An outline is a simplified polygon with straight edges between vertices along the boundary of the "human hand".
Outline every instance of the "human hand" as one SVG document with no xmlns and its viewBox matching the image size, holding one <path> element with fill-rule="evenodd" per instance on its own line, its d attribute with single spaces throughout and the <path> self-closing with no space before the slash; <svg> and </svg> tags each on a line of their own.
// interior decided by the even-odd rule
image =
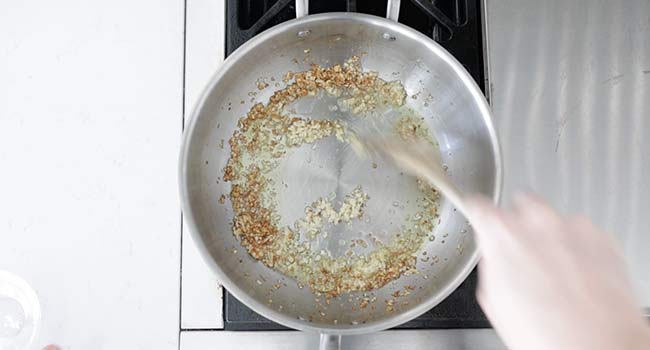
<svg viewBox="0 0 650 350">
<path fill-rule="evenodd" d="M 479 270 L 478 300 L 492 324 L 507 346 L 512 350 L 609 349 L 650 349 L 650 331 L 632 294 L 632 287 L 626 273 L 622 257 L 613 238 L 601 231 L 588 220 L 580 217 L 563 217 L 537 198 L 530 196 L 518 196 L 515 200 L 515 209 L 510 212 L 499 209 L 483 198 L 468 199 L 468 215 L 472 221 L 482 255 Z"/>
</svg>

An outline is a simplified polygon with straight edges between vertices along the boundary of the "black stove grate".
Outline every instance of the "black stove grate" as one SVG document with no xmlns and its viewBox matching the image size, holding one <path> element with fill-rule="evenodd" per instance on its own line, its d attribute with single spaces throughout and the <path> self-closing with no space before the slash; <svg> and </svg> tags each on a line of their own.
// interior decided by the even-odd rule
<svg viewBox="0 0 650 350">
<path fill-rule="evenodd" d="M 400 10 L 399 22 L 415 29 L 437 41 L 464 65 L 481 88 L 485 91 L 485 80 L 480 0 L 403 0 Z M 226 9 L 226 50 L 227 56 L 252 37 L 271 27 L 291 19 L 295 18 L 294 0 L 227 0 Z M 310 13 L 339 12 L 352 11 L 385 17 L 387 0 L 328 0 L 316 1 L 312 0 L 309 5 Z"/>
<path fill-rule="evenodd" d="M 481 0 L 402 0 L 400 11 L 399 22 L 415 29 L 437 41 L 464 65 L 484 92 L 487 85 L 485 78 L 484 67 L 481 7 Z M 226 54 L 230 54 L 250 38 L 273 26 L 295 18 L 295 0 L 226 0 Z M 404 329 L 461 328 L 482 328 L 490 326 L 475 298 L 477 275 L 475 270 L 458 289 L 436 307 L 419 317 L 395 328 Z M 224 329 L 229 330 L 281 330 L 286 328 L 270 321 L 257 314 L 244 305 L 226 291 L 224 295 Z M 311 0 L 309 6 L 310 14 L 328 12 L 343 12 L 350 11 L 385 16 L 387 0 Z"/>
<path fill-rule="evenodd" d="M 410 321 L 395 327 L 395 329 L 436 329 L 459 328 L 486 328 L 490 326 L 475 297 L 477 278 L 475 270 L 449 297 L 432 309 L 420 316 Z M 224 329 L 229 330 L 249 331 L 264 330 L 287 330 L 288 328 L 277 324 L 259 315 L 243 304 L 230 294 L 226 292 L 224 296 Z"/>
</svg>

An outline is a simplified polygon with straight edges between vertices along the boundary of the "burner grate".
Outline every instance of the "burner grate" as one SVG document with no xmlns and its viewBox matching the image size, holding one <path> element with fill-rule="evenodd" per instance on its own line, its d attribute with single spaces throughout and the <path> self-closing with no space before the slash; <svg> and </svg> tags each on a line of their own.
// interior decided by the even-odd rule
<svg viewBox="0 0 650 350">
<path fill-rule="evenodd" d="M 481 0 L 402 0 L 400 11 L 399 22 L 419 31 L 438 42 L 464 65 L 484 92 L 487 85 L 485 78 L 484 67 L 481 6 Z M 273 26 L 295 18 L 295 0 L 226 0 L 226 54 L 230 54 L 250 38 Z M 398 327 L 402 329 L 464 328 L 479 328 L 490 327 L 488 322 L 477 302 L 475 296 L 477 274 L 475 270 L 458 289 L 436 307 L 417 318 Z M 286 328 L 270 321 L 257 314 L 245 306 L 226 291 L 224 295 L 224 326 L 226 330 L 281 330 Z M 339 12 L 357 12 L 385 17 L 387 0 L 312 0 L 309 5 L 310 13 Z"/>
<path fill-rule="evenodd" d="M 483 46 L 481 28 L 480 1 L 464 0 L 403 0 L 400 11 L 399 22 L 411 27 L 430 37 L 438 42 L 460 61 L 484 90 Z M 265 30 L 295 17 L 295 0 L 227 0 L 226 13 L 226 53 L 231 53 L 249 39 Z M 352 11 L 385 17 L 387 0 L 335 0 L 317 1 L 311 0 L 309 13 L 340 12 Z"/>
<path fill-rule="evenodd" d="M 442 302 L 432 309 L 420 316 L 410 321 L 395 327 L 395 329 L 440 329 L 463 328 L 486 328 L 490 325 L 476 300 L 475 295 L 477 281 L 476 270 L 455 291 Z M 271 330 L 287 330 L 288 328 L 277 324 L 252 311 L 229 293 L 224 293 L 224 326 L 226 330 L 242 331 Z"/>
</svg>

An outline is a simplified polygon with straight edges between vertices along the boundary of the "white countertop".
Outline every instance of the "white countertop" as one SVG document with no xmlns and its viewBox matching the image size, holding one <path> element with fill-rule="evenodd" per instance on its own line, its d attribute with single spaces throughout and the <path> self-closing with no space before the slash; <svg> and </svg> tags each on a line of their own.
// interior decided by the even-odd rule
<svg viewBox="0 0 650 350">
<path fill-rule="evenodd" d="M 186 16 L 187 20 L 186 34 L 185 87 L 185 106 L 187 118 L 185 122 L 189 121 L 189 116 L 204 87 L 223 61 L 225 54 L 225 14 L 224 1 L 204 0 L 188 0 Z M 222 290 L 217 280 L 202 259 L 186 226 L 184 225 L 182 235 L 183 242 L 182 246 L 181 323 L 181 329 L 216 329 L 223 328 L 222 305 Z"/>
<path fill-rule="evenodd" d="M 6 3 L 0 13 L 0 159 L 0 268 L 24 277 L 37 291 L 43 310 L 42 330 L 34 349 L 53 343 L 65 349 L 212 349 L 223 343 L 240 348 L 313 346 L 315 339 L 296 332 L 259 333 L 211 331 L 222 327 L 220 288 L 197 254 L 187 230 L 182 230 L 176 180 L 177 159 L 184 114 L 188 115 L 199 92 L 223 58 L 223 0 L 151 1 L 116 0 L 105 2 L 27 0 Z M 584 211 L 622 238 L 643 302 L 650 306 L 650 277 L 647 272 L 650 241 L 639 233 L 650 223 L 644 209 L 650 208 L 650 193 L 641 171 L 650 172 L 647 150 L 650 145 L 643 116 L 650 114 L 650 40 L 649 3 L 644 0 L 629 1 L 623 5 L 576 0 L 567 5 L 561 0 L 547 1 L 489 1 L 488 13 L 493 107 L 503 144 L 506 163 L 506 196 L 521 186 L 541 191 L 556 205 L 568 211 Z M 368 348 L 402 334 L 414 340 L 413 347 L 472 348 L 471 343 L 496 349 L 502 347 L 492 330 L 461 331 L 393 332 L 344 340 L 344 344 Z M 612 163 L 595 163 L 592 149 L 580 135 L 596 130 L 598 124 L 616 132 L 600 134 Z M 558 155 L 542 159 L 541 165 L 530 161 L 532 154 Z M 560 171 L 540 173 L 539 167 L 556 167 Z M 625 176 L 609 169 L 620 166 Z M 579 98 L 588 91 L 594 98 Z M 562 181 L 569 177 L 583 181 Z"/>
<path fill-rule="evenodd" d="M 176 349 L 179 337 L 180 212 L 176 181 L 178 148 L 180 143 L 183 101 L 183 1 L 132 1 L 26 0 L 4 2 L 0 14 L 0 235 L 0 268 L 21 276 L 33 286 L 39 296 L 43 315 L 42 330 L 34 348 L 56 343 L 64 349 Z"/>
</svg>

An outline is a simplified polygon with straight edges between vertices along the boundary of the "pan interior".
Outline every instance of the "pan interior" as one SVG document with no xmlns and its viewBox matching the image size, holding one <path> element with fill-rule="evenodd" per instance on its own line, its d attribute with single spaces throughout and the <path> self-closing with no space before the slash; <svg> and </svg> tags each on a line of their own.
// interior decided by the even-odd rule
<svg viewBox="0 0 650 350">
<path fill-rule="evenodd" d="M 335 210 L 339 209 L 346 196 L 359 189 L 368 196 L 362 217 L 351 221 L 325 225 L 322 231 L 328 234 L 318 234 L 311 243 L 312 250 L 325 250 L 334 257 L 342 256 L 351 251 L 358 255 L 366 254 L 393 239 L 395 234 L 403 230 L 406 216 L 413 217 L 417 211 L 417 199 L 422 196 L 415 179 L 405 174 L 384 157 L 358 154 L 350 144 L 331 136 L 293 150 L 284 158 L 275 174 L 275 182 L 279 184 L 278 205 L 285 226 L 304 218 L 305 207 L 320 198 L 332 201 Z M 347 128 L 368 136 L 379 135 L 395 135 L 395 125 L 402 117 L 415 113 L 408 108 L 411 101 L 407 100 L 407 105 L 397 108 L 390 106 L 373 110 L 373 115 L 355 114 L 341 106 L 340 98 L 321 94 L 300 99 L 289 108 L 296 112 L 291 114 L 306 119 L 336 119 L 344 122 Z"/>
<path fill-rule="evenodd" d="M 400 323 L 424 311 L 422 305 L 433 306 L 461 282 L 475 261 L 475 244 L 467 223 L 443 198 L 440 202 L 440 222 L 417 256 L 417 274 L 402 277 L 370 293 L 347 293 L 324 303 L 323 298 L 250 257 L 231 233 L 233 213 L 228 198 L 223 204 L 220 196 L 230 194 L 230 183 L 223 181 L 223 170 L 229 157 L 228 141 L 237 127 L 237 122 L 255 102 L 266 103 L 273 91 L 283 87 L 282 76 L 289 71 L 306 71 L 313 62 L 326 67 L 341 63 L 355 55 L 360 56 L 364 71 L 377 71 L 383 80 L 400 80 L 407 92 L 407 106 L 421 116 L 437 141 L 444 161 L 454 181 L 462 191 L 483 193 L 493 198 L 497 185 L 496 141 L 492 135 L 489 118 L 468 75 L 461 72 L 446 52 L 409 29 L 375 17 L 329 14 L 287 23 L 273 29 L 240 49 L 226 65 L 228 70 L 217 75 L 196 111 L 191 125 L 187 132 L 183 165 L 186 216 L 197 241 L 229 290 L 244 302 L 262 314 L 286 325 L 306 329 L 321 328 L 340 333 L 353 328 L 384 328 Z M 328 237 L 317 237 L 313 248 L 328 250 L 334 257 L 345 253 L 354 239 L 368 240 L 369 232 L 381 241 L 388 241 L 400 228 L 404 216 L 413 211 L 413 198 L 418 191 L 414 181 L 381 159 L 359 158 L 348 145 L 330 137 L 295 149 L 286 156 L 277 172 L 278 207 L 284 224 L 289 224 L 304 214 L 304 207 L 320 197 L 334 196 L 339 200 L 360 184 L 370 197 L 364 219 L 327 228 Z M 350 122 L 354 117 L 332 107 L 336 99 L 326 96 L 302 99 L 294 105 L 296 114 L 311 118 L 339 118 Z M 261 79 L 270 83 L 269 87 L 259 91 L 256 84 Z M 391 118 L 401 111 L 385 110 L 386 117 Z M 373 247 L 354 246 L 360 253 Z M 365 299 L 374 301 L 363 307 Z"/>
</svg>

